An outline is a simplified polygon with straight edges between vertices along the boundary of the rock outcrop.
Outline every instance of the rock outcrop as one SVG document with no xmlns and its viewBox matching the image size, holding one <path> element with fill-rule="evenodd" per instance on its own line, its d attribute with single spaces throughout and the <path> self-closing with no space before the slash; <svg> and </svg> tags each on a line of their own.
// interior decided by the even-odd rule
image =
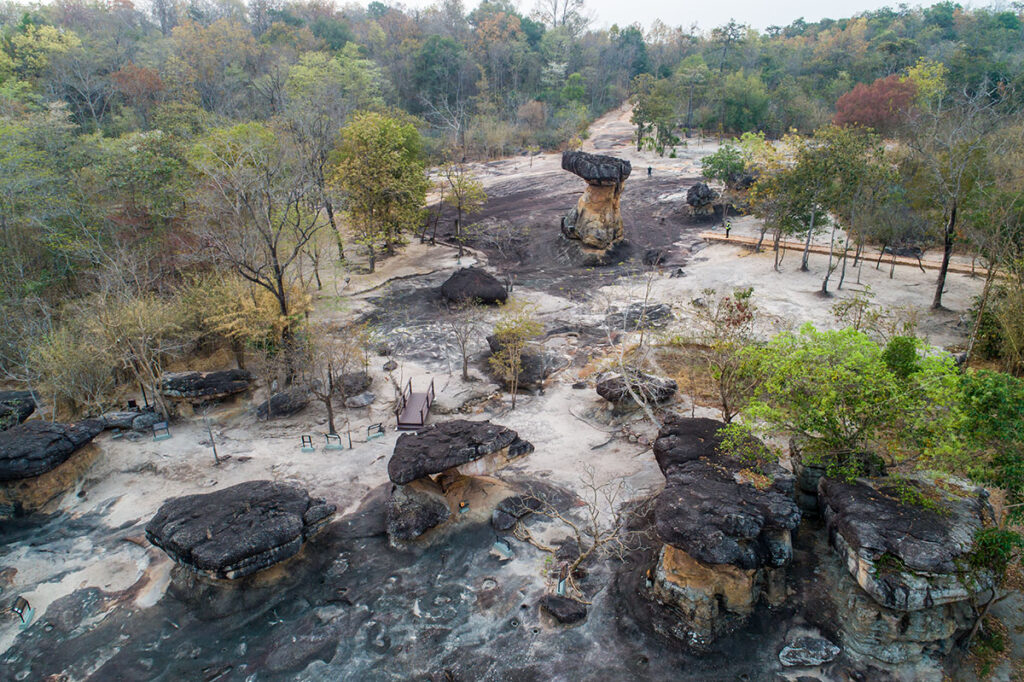
<svg viewBox="0 0 1024 682">
<path fill-rule="evenodd" d="M 146 527 L 146 535 L 150 542 L 163 550 L 176 562 L 210 578 L 234 580 L 260 571 L 297 554 L 305 541 L 327 524 L 336 511 L 335 506 L 317 498 L 311 498 L 306 490 L 293 484 L 262 480 L 246 482 L 210 493 L 183 496 L 167 500 Z"/>
<path fill-rule="evenodd" d="M 346 396 L 351 397 L 368 391 L 372 384 L 372 378 L 366 371 L 359 371 L 340 374 L 335 379 L 335 384 L 337 389 Z"/>
<path fill-rule="evenodd" d="M 637 372 L 630 375 L 628 381 L 626 377 L 619 373 L 609 373 L 599 379 L 596 384 L 596 391 L 603 398 L 617 405 L 628 404 L 636 404 L 633 393 L 648 403 L 661 403 L 672 397 L 679 388 L 674 380 L 655 376 L 641 372 Z"/>
<path fill-rule="evenodd" d="M 160 390 L 161 394 L 169 398 L 194 402 L 202 402 L 221 399 L 246 391 L 250 388 L 252 377 L 248 371 L 240 369 L 234 369 L 204 373 L 192 371 L 187 372 L 167 373 L 161 377 Z"/>
<path fill-rule="evenodd" d="M 0 430 L 4 430 L 25 421 L 36 409 L 35 395 L 30 391 L 7 390 L 9 391 L 0 391 Z"/>
<path fill-rule="evenodd" d="M 29 514 L 40 510 L 48 503 L 72 489 L 99 454 L 99 448 L 88 444 L 104 428 L 101 420 L 87 420 L 71 425 L 33 421 L 14 426 L 0 433 L 0 519 Z"/>
<path fill-rule="evenodd" d="M 518 381 L 518 389 L 525 391 L 535 391 L 543 388 L 545 380 L 556 371 L 568 365 L 569 360 L 562 355 L 531 346 L 523 350 L 520 360 L 521 370 Z M 501 351 L 502 345 L 493 334 L 486 338 L 490 350 L 493 355 Z M 494 376 L 508 388 L 508 382 L 503 378 L 498 376 L 488 362 L 488 368 Z"/>
<path fill-rule="evenodd" d="M 600 252 L 604 252 L 624 238 L 624 232 L 620 209 L 620 200 L 623 184 L 630 174 L 631 166 L 629 161 L 608 156 L 595 155 L 580 151 L 565 151 L 562 157 L 562 168 L 579 176 L 587 182 L 587 188 L 575 207 L 562 219 L 561 229 L 565 237 L 579 241 L 584 249 Z"/>
<path fill-rule="evenodd" d="M 268 400 L 263 402 L 256 407 L 256 418 L 265 420 L 271 417 L 284 417 L 296 414 L 307 407 L 310 401 L 310 395 L 308 391 L 296 388 L 273 394 Z"/>
<path fill-rule="evenodd" d="M 701 182 L 692 186 L 687 190 L 686 201 L 696 215 L 713 213 L 714 202 L 718 199 L 718 192 L 709 187 L 706 183 Z"/>
<path fill-rule="evenodd" d="M 504 303 L 507 299 L 508 294 L 505 288 L 499 280 L 489 273 L 479 268 L 471 267 L 460 269 L 451 275 L 442 285 L 440 290 L 443 296 L 452 303 L 475 302 L 486 304 L 493 304 Z"/>
<path fill-rule="evenodd" d="M 895 482 L 890 478 L 862 479 L 849 483 L 822 478 L 819 484 L 819 502 L 831 544 L 840 559 L 831 577 L 833 598 L 840 617 L 840 636 L 848 654 L 874 665 L 916 665 L 941 670 L 941 658 L 951 650 L 957 638 L 972 625 L 971 598 L 992 586 L 992 576 L 981 570 L 965 581 L 961 573 L 974 546 L 975 533 L 995 520 L 984 490 L 950 478 L 938 485 L 921 475 Z M 926 500 L 925 506 L 902 500 L 906 499 Z"/>
<path fill-rule="evenodd" d="M 541 608 L 549 614 L 557 621 L 562 624 L 569 625 L 578 623 L 585 619 L 587 614 L 587 610 L 586 606 L 578 601 L 563 596 L 551 594 L 547 594 L 542 599 L 540 603 Z"/>
<path fill-rule="evenodd" d="M 529 511 L 512 504 L 500 507 L 511 493 L 506 486 L 492 487 L 500 482 L 487 476 L 515 459 L 534 451 L 533 445 L 519 438 L 516 432 L 506 427 L 485 421 L 453 420 L 432 425 L 416 433 L 407 433 L 400 436 L 388 465 L 389 476 L 395 485 L 387 504 L 387 531 L 392 541 L 404 542 L 415 539 L 449 520 L 462 503 L 467 503 L 480 487 L 490 508 L 482 520 L 487 521 L 500 513 L 511 518 L 509 526 L 514 525 L 516 519 Z M 482 486 L 474 486 L 474 481 L 480 482 Z"/>
<path fill-rule="evenodd" d="M 623 310 L 608 314 L 605 318 L 605 325 L 611 329 L 631 332 L 658 327 L 662 327 L 668 324 L 673 318 L 672 310 L 670 304 L 658 303 L 651 304 L 637 303 L 632 303 Z"/>
<path fill-rule="evenodd" d="M 793 499 L 794 477 L 780 467 L 764 459 L 755 471 L 765 446 L 752 438 L 743 457 L 719 453 L 721 421 L 671 416 L 666 420 L 654 445 L 655 456 L 666 478 L 666 486 L 655 502 L 655 523 L 658 534 L 665 543 L 652 576 L 654 599 L 679 612 L 679 621 L 666 632 L 698 650 L 706 649 L 719 637 L 742 624 L 761 598 L 774 604 L 784 595 L 784 568 L 792 558 L 791 533 L 800 522 L 800 511 Z"/>
<path fill-rule="evenodd" d="M 52 470 L 70 458 L 73 453 L 88 443 L 104 429 L 103 421 L 98 420 L 86 420 L 73 424 L 66 424 L 34 421 L 14 426 L 0 433 L 0 482 L 31 478 Z"/>
</svg>

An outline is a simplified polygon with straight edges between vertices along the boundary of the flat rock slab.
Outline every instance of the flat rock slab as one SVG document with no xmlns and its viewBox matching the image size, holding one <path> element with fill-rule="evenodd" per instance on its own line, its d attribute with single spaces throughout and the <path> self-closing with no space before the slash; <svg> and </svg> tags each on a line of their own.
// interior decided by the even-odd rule
<svg viewBox="0 0 1024 682">
<path fill-rule="evenodd" d="M 673 320 L 671 305 L 663 303 L 650 304 L 632 303 L 623 310 L 608 314 L 605 319 L 605 325 L 611 329 L 632 332 L 655 327 L 663 327 Z"/>
<path fill-rule="evenodd" d="M 263 480 L 246 482 L 211 493 L 182 496 L 167 500 L 146 527 L 147 539 L 177 562 L 199 573 L 218 579 L 238 579 L 274 565 L 298 553 L 303 543 L 326 524 L 336 511 L 335 506 L 309 496 L 306 490 L 296 485 Z"/>
<path fill-rule="evenodd" d="M 779 659 L 782 665 L 789 667 L 802 666 L 806 667 L 823 665 L 835 659 L 841 652 L 840 648 L 825 638 L 810 636 L 801 636 L 786 645 L 779 654 Z"/>
<path fill-rule="evenodd" d="M 985 490 L 952 478 L 937 486 L 921 476 L 904 478 L 898 485 L 890 478 L 859 479 L 851 483 L 822 478 L 818 484 L 819 503 L 832 545 L 844 559 L 848 570 L 866 592 L 886 608 L 908 611 L 969 599 L 971 595 L 958 576 L 958 566 L 973 549 L 975 532 L 994 523 L 994 515 Z M 908 489 L 929 501 L 928 507 L 903 501 Z M 990 576 L 979 576 L 976 587 L 979 592 L 990 584 Z"/>
<path fill-rule="evenodd" d="M 23 422 L 35 411 L 36 403 L 34 394 L 30 391 L 7 390 L 9 391 L 0 391 L 0 431 Z"/>
<path fill-rule="evenodd" d="M 394 453 L 388 464 L 388 473 L 394 483 L 402 485 L 423 477 L 437 474 L 508 448 L 510 458 L 532 451 L 534 446 L 519 438 L 517 432 L 504 426 L 485 421 L 452 420 L 431 426 L 415 433 L 407 433 L 399 436 L 394 449 Z"/>
<path fill-rule="evenodd" d="M 579 151 L 565 151 L 562 156 L 561 165 L 562 169 L 577 175 L 591 184 L 604 185 L 613 185 L 620 184 L 628 178 L 631 172 L 631 163 L 627 160 L 605 155 L 600 155 Z"/>
<path fill-rule="evenodd" d="M 19 424 L 0 432 L 0 481 L 19 480 L 38 476 L 52 470 L 65 461 L 76 451 L 88 443 L 105 428 L 102 420 L 85 420 L 74 424 L 66 424 L 35 421 Z"/>
<path fill-rule="evenodd" d="M 165 396 L 178 399 L 200 400 L 221 398 L 246 391 L 250 387 L 252 379 L 251 375 L 248 371 L 240 369 L 233 369 L 204 373 L 191 371 L 164 374 L 161 378 L 160 391 Z"/>
<path fill-rule="evenodd" d="M 793 476 L 776 465 L 764 466 L 763 473 L 753 472 L 754 463 L 717 452 L 718 431 L 725 424 L 706 419 L 690 419 L 672 415 L 666 420 L 654 445 L 655 454 L 668 482 L 655 503 L 656 530 L 663 541 L 708 564 L 729 564 L 744 569 L 783 566 L 792 558 L 790 532 L 800 524 L 801 512 L 793 499 L 794 481 Z"/>
<path fill-rule="evenodd" d="M 452 274 L 441 286 L 441 293 L 447 300 L 454 303 L 475 302 L 486 304 L 504 303 L 507 299 L 508 294 L 505 288 L 499 280 L 489 273 L 479 268 L 471 267 L 461 269 Z"/>
</svg>

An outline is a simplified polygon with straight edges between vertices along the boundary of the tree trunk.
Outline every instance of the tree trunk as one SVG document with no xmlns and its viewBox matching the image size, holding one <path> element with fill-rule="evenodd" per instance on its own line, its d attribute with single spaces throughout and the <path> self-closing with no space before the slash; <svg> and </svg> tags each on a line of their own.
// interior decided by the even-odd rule
<svg viewBox="0 0 1024 682">
<path fill-rule="evenodd" d="M 462 376 L 463 380 L 468 382 L 470 379 L 468 372 L 468 355 L 467 350 L 464 346 L 462 354 Z"/>
<path fill-rule="evenodd" d="M 368 246 L 369 256 L 369 270 L 372 274 L 375 270 L 375 266 L 376 256 L 374 248 L 372 244 Z"/>
<path fill-rule="evenodd" d="M 885 254 L 885 250 L 888 246 L 888 242 L 882 242 L 881 249 L 879 257 L 876 263 L 876 270 L 878 270 L 881 262 Z"/>
<path fill-rule="evenodd" d="M 324 402 L 327 412 L 327 417 L 330 434 L 335 434 L 336 432 L 334 417 L 335 417 L 333 405 L 332 397 L 329 393 Z"/>
<path fill-rule="evenodd" d="M 328 198 L 325 202 L 325 206 L 331 227 L 335 235 L 338 252 L 338 256 L 339 262 L 343 262 L 345 258 L 343 242 L 341 234 L 335 220 L 332 202 Z"/>
<path fill-rule="evenodd" d="M 816 212 L 812 210 L 810 222 L 802 258 L 801 271 L 809 271 L 809 267 L 808 264 L 811 240 L 813 234 L 815 215 L 816 217 Z"/>
<path fill-rule="evenodd" d="M 825 276 L 822 281 L 821 292 L 822 296 L 829 296 L 828 285 L 831 275 L 834 270 L 832 264 L 833 260 L 834 242 L 836 227 L 835 223 L 833 223 L 830 240 L 829 258 Z"/>
<path fill-rule="evenodd" d="M 951 208 L 948 221 L 944 231 L 944 249 L 943 258 L 938 277 L 933 302 L 931 308 L 937 310 L 942 309 L 942 296 L 953 248 L 957 213 L 957 203 L 954 201 Z"/>
<path fill-rule="evenodd" d="M 774 236 L 774 245 L 773 247 L 775 254 L 774 270 L 779 271 L 780 257 L 780 250 L 779 245 L 781 237 L 781 230 L 777 230 Z"/>
<path fill-rule="evenodd" d="M 977 338 L 978 331 L 991 293 L 991 284 L 995 276 L 996 267 L 990 262 L 976 317 L 970 335 L 966 353 L 965 365 L 970 361 Z"/>
<path fill-rule="evenodd" d="M 837 289 L 841 289 L 845 279 L 845 275 L 848 257 L 848 245 L 844 240 L 844 252 L 842 258 L 842 263 L 840 279 L 837 285 Z"/>
</svg>

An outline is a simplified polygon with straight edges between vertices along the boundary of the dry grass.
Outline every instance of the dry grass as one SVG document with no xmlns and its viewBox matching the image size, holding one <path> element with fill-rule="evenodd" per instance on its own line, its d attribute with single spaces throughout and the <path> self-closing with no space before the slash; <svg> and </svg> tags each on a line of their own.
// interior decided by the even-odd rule
<svg viewBox="0 0 1024 682">
<path fill-rule="evenodd" d="M 695 404 L 703 407 L 718 408 L 720 404 L 717 384 L 700 357 L 701 346 L 697 344 L 659 346 L 656 351 L 656 361 L 668 376 L 676 381 L 681 392 L 689 395 Z"/>
</svg>

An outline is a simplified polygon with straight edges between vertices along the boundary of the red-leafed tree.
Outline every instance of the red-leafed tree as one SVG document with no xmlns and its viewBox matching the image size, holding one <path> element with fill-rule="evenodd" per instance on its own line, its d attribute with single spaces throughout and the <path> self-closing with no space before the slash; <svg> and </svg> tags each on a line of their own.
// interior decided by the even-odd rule
<svg viewBox="0 0 1024 682">
<path fill-rule="evenodd" d="M 111 74 L 115 87 L 125 98 L 130 106 L 134 108 L 141 118 L 144 127 L 148 127 L 150 110 L 157 100 L 165 86 L 157 70 L 150 68 L 137 66 L 133 63 L 129 62 L 119 70 Z"/>
<path fill-rule="evenodd" d="M 837 125 L 858 124 L 884 133 L 890 131 L 898 121 L 900 116 L 912 103 L 916 93 L 916 85 L 911 81 L 894 74 L 885 78 L 878 79 L 869 85 L 865 84 L 858 84 L 850 91 L 840 96 L 836 103 L 836 113 L 832 121 Z"/>
</svg>

